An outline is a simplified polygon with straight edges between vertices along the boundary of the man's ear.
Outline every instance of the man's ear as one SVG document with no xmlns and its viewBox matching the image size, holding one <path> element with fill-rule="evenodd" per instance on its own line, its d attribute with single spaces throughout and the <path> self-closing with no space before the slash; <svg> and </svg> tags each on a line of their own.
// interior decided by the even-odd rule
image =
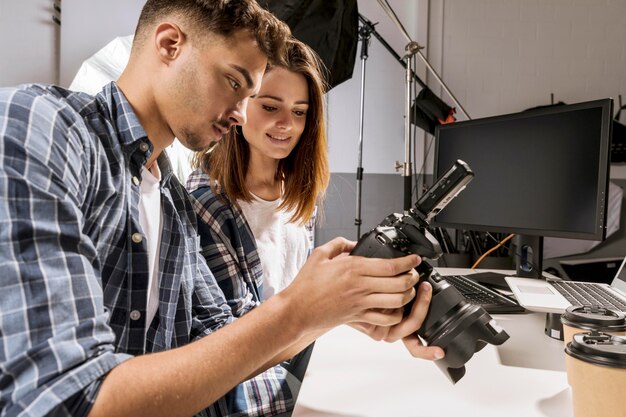
<svg viewBox="0 0 626 417">
<path fill-rule="evenodd" d="M 165 22 L 158 25 L 155 31 L 155 47 L 162 62 L 166 64 L 176 59 L 181 53 L 182 47 L 186 40 L 186 35 L 176 23 Z"/>
</svg>

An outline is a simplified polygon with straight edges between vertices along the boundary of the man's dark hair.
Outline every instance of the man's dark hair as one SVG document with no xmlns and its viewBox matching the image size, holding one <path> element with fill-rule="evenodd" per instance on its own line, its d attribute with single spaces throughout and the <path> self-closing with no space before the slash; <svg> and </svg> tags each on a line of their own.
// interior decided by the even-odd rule
<svg viewBox="0 0 626 417">
<path fill-rule="evenodd" d="M 270 63 L 279 63 L 283 54 L 285 42 L 290 35 L 290 30 L 288 26 L 266 10 L 259 6 L 255 0 L 147 0 L 140 15 L 135 34 L 135 38 L 141 42 L 145 31 L 160 20 L 168 16 L 178 16 L 182 18 L 201 33 L 205 30 L 223 36 L 228 36 L 239 30 L 246 30 L 253 34 L 261 51 L 267 56 Z"/>
</svg>

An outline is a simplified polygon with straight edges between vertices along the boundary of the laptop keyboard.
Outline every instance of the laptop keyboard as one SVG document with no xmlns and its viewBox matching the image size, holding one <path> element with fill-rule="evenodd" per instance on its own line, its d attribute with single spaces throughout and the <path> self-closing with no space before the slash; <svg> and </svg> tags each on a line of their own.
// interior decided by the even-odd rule
<svg viewBox="0 0 626 417">
<path fill-rule="evenodd" d="M 549 282 L 574 306 L 580 306 L 595 305 L 604 307 L 608 309 L 622 311 L 626 311 L 626 304 L 620 299 L 600 285 L 592 283 L 583 283 L 571 281 L 553 281 Z"/>
<path fill-rule="evenodd" d="M 477 283 L 466 276 L 460 275 L 453 275 L 442 277 L 459 291 L 469 303 L 482 306 L 488 313 L 520 313 L 526 310 L 514 300 L 502 295 L 495 291 L 481 284 Z"/>
</svg>

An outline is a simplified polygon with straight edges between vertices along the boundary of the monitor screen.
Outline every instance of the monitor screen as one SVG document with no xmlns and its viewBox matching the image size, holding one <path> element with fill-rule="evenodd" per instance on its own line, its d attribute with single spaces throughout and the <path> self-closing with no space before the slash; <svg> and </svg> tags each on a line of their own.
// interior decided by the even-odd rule
<svg viewBox="0 0 626 417">
<path fill-rule="evenodd" d="M 437 178 L 458 159 L 465 161 L 475 173 L 474 179 L 463 192 L 435 217 L 434 226 L 471 230 L 504 232 L 528 235 L 598 240 L 604 240 L 611 135 L 612 99 L 604 99 L 583 103 L 553 106 L 518 113 L 441 125 L 436 129 L 435 174 Z"/>
</svg>

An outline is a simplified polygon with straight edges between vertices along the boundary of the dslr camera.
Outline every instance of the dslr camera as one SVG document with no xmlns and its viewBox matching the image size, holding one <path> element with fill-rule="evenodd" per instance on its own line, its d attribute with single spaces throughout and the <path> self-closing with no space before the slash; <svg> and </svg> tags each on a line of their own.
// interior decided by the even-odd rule
<svg viewBox="0 0 626 417">
<path fill-rule="evenodd" d="M 426 344 L 441 347 L 445 352 L 445 357 L 435 362 L 454 384 L 465 375 L 465 363 L 488 343 L 501 346 L 510 336 L 497 325 L 490 315 L 479 305 L 469 303 L 460 292 L 435 271 L 426 261 L 422 260 L 416 269 L 420 277 L 416 287 L 425 279 L 433 286 L 432 298 L 429 310 L 422 326 L 417 333 Z M 432 218 L 460 193 L 473 178 L 474 174 L 465 162 L 457 160 L 451 168 L 430 188 L 419 198 L 414 207 L 405 215 L 395 213 L 388 216 L 376 227 L 362 236 L 350 255 L 377 258 L 393 258 L 416 254 L 424 258 L 435 260 L 441 256 L 442 252 L 439 242 L 427 229 Z M 405 315 L 410 312 L 413 301 L 405 306 Z"/>
</svg>

